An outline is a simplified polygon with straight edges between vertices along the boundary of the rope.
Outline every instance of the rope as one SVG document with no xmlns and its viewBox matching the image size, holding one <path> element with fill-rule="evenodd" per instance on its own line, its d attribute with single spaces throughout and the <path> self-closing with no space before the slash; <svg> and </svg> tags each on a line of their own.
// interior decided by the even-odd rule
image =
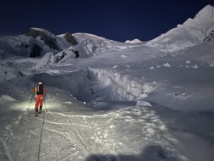
<svg viewBox="0 0 214 161">
<path fill-rule="evenodd" d="M 39 138 L 38 145 L 39 146 L 35 146 L 34 150 L 34 154 L 36 155 L 31 156 L 31 159 L 30 160 L 40 161 L 40 156 L 41 146 L 42 136 L 44 124 L 46 115 L 45 116 L 45 112 L 42 119 L 42 121 L 41 128 L 38 129 L 38 138 L 39 136 L 38 140 Z M 42 129 L 40 131 L 39 133 L 39 129 Z"/>
<path fill-rule="evenodd" d="M 45 120 L 46 112 L 44 112 L 42 124 L 40 135 L 39 142 L 38 156 L 38 161 L 40 160 L 40 152 L 41 148 L 42 134 Z"/>
<path fill-rule="evenodd" d="M 44 113 L 42 123 L 40 134 L 39 141 L 38 155 L 38 161 L 40 161 L 40 154 L 41 148 L 42 136 L 44 124 L 46 115 L 46 114 L 45 110 Z M 45 104 L 45 108 L 46 108 L 46 104 Z M 44 99 L 44 104 L 45 102 L 45 101 Z"/>
<path fill-rule="evenodd" d="M 44 124 L 45 122 L 46 113 L 44 110 L 43 120 L 42 121 L 41 130 L 39 136 L 38 149 L 38 153 L 37 157 L 35 156 L 35 160 L 37 158 L 37 160 L 40 161 L 40 154 L 41 148 L 42 136 Z M 29 105 L 30 107 L 31 102 L 32 104 L 33 94 Z M 46 105 L 45 103 L 45 107 L 46 109 Z"/>
</svg>

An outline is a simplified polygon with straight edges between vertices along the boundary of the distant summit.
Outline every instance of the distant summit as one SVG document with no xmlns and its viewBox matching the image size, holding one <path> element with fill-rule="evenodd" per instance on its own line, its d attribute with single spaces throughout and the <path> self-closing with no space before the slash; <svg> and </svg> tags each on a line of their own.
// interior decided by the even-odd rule
<svg viewBox="0 0 214 161">
<path fill-rule="evenodd" d="M 130 41 L 130 40 L 125 41 L 125 43 L 129 43 L 132 44 L 137 43 L 141 43 L 143 42 L 138 39 L 134 39 Z"/>
<path fill-rule="evenodd" d="M 40 39 L 44 41 L 44 43 L 50 47 L 51 48 L 55 50 L 61 50 L 59 46 L 58 47 L 57 42 L 55 36 L 55 35 L 48 31 L 44 29 L 36 28 L 31 28 L 27 30 L 24 34 L 24 35 L 33 37 L 34 38 L 40 37 Z"/>
</svg>

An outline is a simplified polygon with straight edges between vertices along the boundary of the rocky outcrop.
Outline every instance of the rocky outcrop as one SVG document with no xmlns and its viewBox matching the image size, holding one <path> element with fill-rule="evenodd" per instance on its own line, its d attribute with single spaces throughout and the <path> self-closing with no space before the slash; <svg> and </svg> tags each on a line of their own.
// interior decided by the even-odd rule
<svg viewBox="0 0 214 161">
<path fill-rule="evenodd" d="M 209 41 L 214 38 L 214 30 L 212 30 L 204 39 L 203 41 Z"/>
<path fill-rule="evenodd" d="M 71 44 L 72 45 L 77 45 L 78 44 L 74 37 L 71 35 L 73 34 L 68 33 L 64 34 L 64 36 L 65 40 Z"/>
<path fill-rule="evenodd" d="M 34 46 L 30 46 L 31 52 L 30 53 L 30 57 L 40 57 L 41 55 L 42 48 L 41 47 L 37 45 L 32 45 Z"/>
<path fill-rule="evenodd" d="M 40 37 L 41 39 L 42 40 L 43 40 L 45 44 L 49 46 L 49 47 L 53 49 L 58 50 L 60 51 L 61 49 L 57 46 L 57 42 L 55 38 L 51 35 L 54 35 L 50 33 L 51 32 L 36 29 L 32 28 L 31 28 L 24 33 L 24 34 L 28 36 L 30 36 L 34 38 Z"/>
</svg>

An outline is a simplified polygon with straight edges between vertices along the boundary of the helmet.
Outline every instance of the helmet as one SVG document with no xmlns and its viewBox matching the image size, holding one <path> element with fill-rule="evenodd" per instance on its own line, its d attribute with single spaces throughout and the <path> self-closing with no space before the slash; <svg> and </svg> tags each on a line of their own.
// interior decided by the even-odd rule
<svg viewBox="0 0 214 161">
<path fill-rule="evenodd" d="M 40 82 L 39 80 L 38 84 L 42 84 L 41 80 Z"/>
</svg>

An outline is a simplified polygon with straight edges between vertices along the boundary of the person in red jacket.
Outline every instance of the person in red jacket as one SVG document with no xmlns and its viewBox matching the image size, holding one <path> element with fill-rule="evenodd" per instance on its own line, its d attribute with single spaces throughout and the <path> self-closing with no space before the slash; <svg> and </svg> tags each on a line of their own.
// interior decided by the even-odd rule
<svg viewBox="0 0 214 161">
<path fill-rule="evenodd" d="M 45 93 L 46 95 L 46 90 L 41 81 L 39 81 L 35 88 L 31 91 L 34 93 L 35 93 L 36 100 L 35 107 L 35 115 L 38 116 L 38 106 L 40 106 L 39 114 L 40 113 L 42 112 L 43 101 Z"/>
</svg>

